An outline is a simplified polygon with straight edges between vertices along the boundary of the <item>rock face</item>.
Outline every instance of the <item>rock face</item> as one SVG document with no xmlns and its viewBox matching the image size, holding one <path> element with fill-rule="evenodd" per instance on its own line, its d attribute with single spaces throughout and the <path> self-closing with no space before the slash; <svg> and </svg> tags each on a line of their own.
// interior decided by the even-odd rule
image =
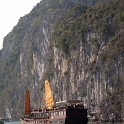
<svg viewBox="0 0 124 124">
<path fill-rule="evenodd" d="M 28 14 L 21 18 L 18 23 L 9 34 L 5 37 L 4 41 L 3 48 L 0 52 L 0 61 L 1 59 L 0 68 L 0 107 L 0 112 L 1 110 L 0 117 L 5 117 L 7 116 L 17 120 L 23 113 L 24 97 L 26 88 L 30 88 L 31 106 L 40 108 L 42 104 L 43 94 L 44 81 L 47 79 L 50 83 L 55 101 L 59 101 L 67 99 L 80 99 L 84 101 L 85 107 L 89 108 L 89 113 L 96 113 L 96 115 L 102 119 L 105 119 L 109 114 L 113 113 L 118 114 L 119 111 L 123 109 L 123 99 L 121 96 L 124 91 L 122 87 L 124 79 L 123 77 L 124 71 L 124 51 L 122 42 L 120 42 L 124 40 L 123 33 L 124 35 L 124 30 L 123 26 L 119 27 L 113 24 L 116 19 L 113 12 L 110 17 L 108 16 L 103 17 L 100 13 L 104 13 L 105 10 L 99 8 L 104 8 L 104 1 L 95 7 L 89 7 L 95 4 L 97 0 L 59 0 L 61 1 L 56 0 L 52 1 L 48 0 L 43 0 Z M 67 38 L 64 43 L 60 43 L 64 35 L 68 36 L 71 31 L 72 35 L 71 34 L 68 43 Z M 100 28 L 102 25 L 97 25 L 97 22 L 101 22 L 100 24 L 106 23 L 104 27 Z M 113 44 L 113 51 L 111 51 L 113 42 L 117 42 L 115 46 Z M 108 27 L 114 31 L 105 33 L 108 31 Z M 124 18 L 121 18 L 120 25 L 122 24 Z M 74 25 L 81 23 L 79 27 Z M 93 15 L 92 11 L 97 14 L 99 15 Z M 115 5 L 117 3 L 112 3 L 111 5 Z M 124 114 L 120 112 L 119 116 Z M 112 29 L 110 25 L 114 25 Z M 68 27 L 72 27 L 75 26 L 74 29 Z M 63 34 L 64 30 L 67 33 Z M 95 12 L 98 10 L 100 12 Z M 56 31 L 59 29 L 58 33 Z M 82 29 L 79 28 L 82 26 Z M 98 20 L 95 22 L 94 20 Z M 116 98 L 120 97 L 120 99 Z M 104 33 L 103 35 L 102 30 Z"/>
</svg>

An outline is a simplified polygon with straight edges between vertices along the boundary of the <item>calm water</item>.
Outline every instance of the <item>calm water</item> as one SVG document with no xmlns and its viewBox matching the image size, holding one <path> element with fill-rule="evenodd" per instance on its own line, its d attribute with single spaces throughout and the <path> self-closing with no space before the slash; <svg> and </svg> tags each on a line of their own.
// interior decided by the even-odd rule
<svg viewBox="0 0 124 124">
<path fill-rule="evenodd" d="M 20 122 L 5 122 L 7 123 L 3 123 L 6 124 L 20 124 Z"/>
<path fill-rule="evenodd" d="M 90 122 L 87 124 L 112 124 L 111 122 L 99 122 L 101 123 L 97 122 L 99 123 L 94 122 Z M 6 124 L 20 124 L 20 122 L 5 122 L 7 123 L 3 123 Z M 113 124 L 115 124 L 124 124 L 124 122 L 118 123 L 120 122 L 117 122 Z"/>
<path fill-rule="evenodd" d="M 124 122 L 113 122 L 115 123 L 109 122 L 88 122 L 88 124 L 124 124 Z"/>
</svg>

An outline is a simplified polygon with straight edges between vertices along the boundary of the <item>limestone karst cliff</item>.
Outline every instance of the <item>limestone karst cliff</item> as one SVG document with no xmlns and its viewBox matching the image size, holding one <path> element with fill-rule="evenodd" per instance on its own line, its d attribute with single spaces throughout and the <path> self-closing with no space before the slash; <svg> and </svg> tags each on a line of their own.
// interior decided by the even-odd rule
<svg viewBox="0 0 124 124">
<path fill-rule="evenodd" d="M 1 110 L 0 117 L 7 117 L 15 119 L 20 117 L 23 113 L 24 97 L 25 89 L 30 88 L 32 107 L 41 107 L 42 102 L 44 81 L 48 79 L 50 83 L 55 101 L 58 101 L 68 99 L 83 99 L 85 106 L 89 108 L 89 113 L 95 112 L 98 118 L 105 119 L 109 114 L 114 113 L 119 117 L 123 115 L 123 98 L 122 96 L 124 91 L 123 86 L 124 76 L 123 78 L 124 70 L 124 26 L 124 7 L 123 9 L 124 1 L 122 0 L 110 0 L 107 2 L 104 0 L 97 1 L 93 0 L 43 0 L 35 6 L 31 12 L 23 17 L 21 17 L 18 23 L 13 29 L 4 39 L 3 49 L 0 52 L 0 112 Z"/>
</svg>

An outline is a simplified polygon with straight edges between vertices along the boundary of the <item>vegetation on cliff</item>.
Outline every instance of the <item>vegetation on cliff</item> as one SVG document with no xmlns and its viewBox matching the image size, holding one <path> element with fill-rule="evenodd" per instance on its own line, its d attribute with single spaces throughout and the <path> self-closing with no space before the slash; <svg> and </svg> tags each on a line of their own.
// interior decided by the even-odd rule
<svg viewBox="0 0 124 124">
<path fill-rule="evenodd" d="M 107 41 L 109 39 L 109 44 L 106 45 L 109 50 L 110 54 L 106 54 L 106 57 L 104 58 L 108 59 L 110 56 L 111 54 L 111 57 L 115 55 L 116 53 L 120 53 L 122 50 L 124 45 L 123 44 L 123 34 L 124 14 L 124 8 L 123 10 L 124 1 L 122 0 L 111 0 L 103 4 L 101 3 L 100 2 L 97 6 L 93 6 L 89 8 L 87 8 L 84 6 L 78 5 L 73 7 L 66 13 L 62 22 L 56 26 L 54 33 L 54 36 L 56 40 L 56 44 L 57 48 L 61 49 L 63 52 L 68 53 L 69 48 L 70 50 L 74 48 L 72 47 L 75 46 L 77 42 L 81 42 L 85 43 L 85 35 L 91 30 L 93 30 L 101 33 L 101 35 L 103 34 Z M 99 41 L 96 40 L 98 39 L 91 39 L 92 44 L 97 48 L 99 48 Z M 121 46 L 121 50 L 120 48 L 119 46 Z"/>
<path fill-rule="evenodd" d="M 110 113 L 110 112 L 120 116 L 120 112 L 122 109 L 122 105 L 124 89 L 122 86 L 124 81 L 123 76 L 122 77 L 118 77 L 118 76 L 112 73 L 113 67 L 118 66 L 118 57 L 123 58 L 124 52 L 124 10 L 123 5 L 124 7 L 124 1 L 122 0 L 109 0 L 108 2 L 104 2 L 104 0 L 103 0 L 95 6 L 89 7 L 91 8 L 86 8 L 85 6 L 77 5 L 73 7 L 65 14 L 64 18 L 61 23 L 56 26 L 54 31 L 53 36 L 56 42 L 56 46 L 57 48 L 62 50 L 66 55 L 66 56 L 70 57 L 71 51 L 72 51 L 79 48 L 79 45 L 76 45 L 82 42 L 84 46 L 87 41 L 86 36 L 87 38 L 87 33 L 92 32 L 96 32 L 94 33 L 102 35 L 100 36 L 95 36 L 94 38 L 90 38 L 89 42 L 93 45 L 92 46 L 95 52 L 99 57 L 100 55 L 100 60 L 102 64 L 105 68 L 104 69 L 105 75 L 111 75 L 112 80 L 117 80 L 116 84 L 113 84 L 115 88 L 113 92 L 112 92 L 108 90 L 107 92 L 107 96 L 104 97 L 103 101 L 101 101 L 100 106 L 101 110 L 100 114 L 106 118 L 107 120 Z M 103 44 L 103 38 L 104 40 L 104 50 L 99 51 L 102 53 L 98 54 L 98 52 Z M 103 105 L 106 104 L 106 107 Z M 100 37 L 101 39 L 98 38 Z"/>
<path fill-rule="evenodd" d="M 101 113 L 108 117 L 109 111 L 119 114 L 119 113 L 122 108 L 122 103 L 123 99 L 122 97 L 124 92 L 123 85 L 124 80 L 123 76 L 119 77 L 113 73 L 113 67 L 118 66 L 119 58 L 123 58 L 124 52 L 124 12 L 124 0 L 101 0 L 94 6 L 89 7 L 79 2 L 81 1 L 75 2 L 71 0 L 43 0 L 35 6 L 31 12 L 23 17 L 21 17 L 17 25 L 13 29 L 4 39 L 3 49 L 0 52 L 0 107 L 1 115 L 7 116 L 7 114 L 12 114 L 12 118 L 18 118 L 23 112 L 23 108 L 22 104 L 24 99 L 24 91 L 27 87 L 31 87 L 35 93 L 36 92 L 35 88 L 39 90 L 39 86 L 37 86 L 37 81 L 41 82 L 47 78 L 48 79 L 54 75 L 53 60 L 54 62 L 54 43 L 56 48 L 62 51 L 68 61 L 68 63 L 71 62 L 71 54 L 74 50 L 78 49 L 81 43 L 84 47 L 87 41 L 91 45 L 93 53 L 100 58 L 99 62 L 104 68 L 104 74 L 110 77 L 112 81 L 117 80 L 116 84 L 111 84 L 115 86 L 114 92 L 106 91 L 103 99 L 100 104 Z M 98 70 L 99 69 L 98 65 L 95 59 L 87 69 L 94 73 L 94 69 Z M 95 37 L 87 39 L 89 33 L 95 33 Z M 108 100 L 106 107 L 108 111 L 104 111 L 103 106 Z M 80 93 L 86 96 L 86 94 L 81 88 Z M 37 101 L 38 94 L 37 92 L 37 97 L 34 95 L 34 101 Z M 39 56 L 37 58 L 40 62 L 37 64 L 35 56 Z M 69 84 L 66 84 L 66 88 L 69 89 Z M 41 68 L 39 63 L 44 63 Z M 91 83 L 94 79 L 91 76 Z M 42 69 L 45 73 L 41 74 Z M 40 75 L 37 74 L 40 69 Z M 42 53 L 44 50 L 47 54 Z M 64 75 L 68 74 L 67 70 Z M 38 67 L 36 70 L 36 63 Z M 41 87 L 43 90 L 43 83 Z M 60 77 L 57 74 L 56 77 Z M 73 92 L 71 96 L 74 96 Z M 45 61 L 42 62 L 43 58 Z M 48 44 L 48 39 L 50 42 Z M 103 86 L 103 91 L 105 90 Z M 45 59 L 42 57 L 46 57 Z M 82 68 L 85 70 L 86 68 Z"/>
<path fill-rule="evenodd" d="M 0 120 L 0 124 L 3 124 L 2 120 L 1 122 Z"/>
</svg>

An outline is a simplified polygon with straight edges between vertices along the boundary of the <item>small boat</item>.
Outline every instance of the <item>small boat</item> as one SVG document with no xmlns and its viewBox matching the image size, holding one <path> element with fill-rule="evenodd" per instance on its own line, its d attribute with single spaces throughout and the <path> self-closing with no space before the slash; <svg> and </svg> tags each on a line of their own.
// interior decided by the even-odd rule
<svg viewBox="0 0 124 124">
<path fill-rule="evenodd" d="M 41 109 L 31 109 L 30 106 L 30 93 L 28 89 L 26 90 L 25 103 L 25 113 L 24 117 L 21 117 L 20 120 L 21 124 L 58 124 L 87 124 L 88 122 L 87 111 L 84 107 L 81 100 L 77 100 L 71 99 L 73 100 L 67 100 L 58 102 L 57 101 L 55 105 L 54 102 L 49 82 L 46 79 L 45 84 L 45 107 Z"/>
</svg>

